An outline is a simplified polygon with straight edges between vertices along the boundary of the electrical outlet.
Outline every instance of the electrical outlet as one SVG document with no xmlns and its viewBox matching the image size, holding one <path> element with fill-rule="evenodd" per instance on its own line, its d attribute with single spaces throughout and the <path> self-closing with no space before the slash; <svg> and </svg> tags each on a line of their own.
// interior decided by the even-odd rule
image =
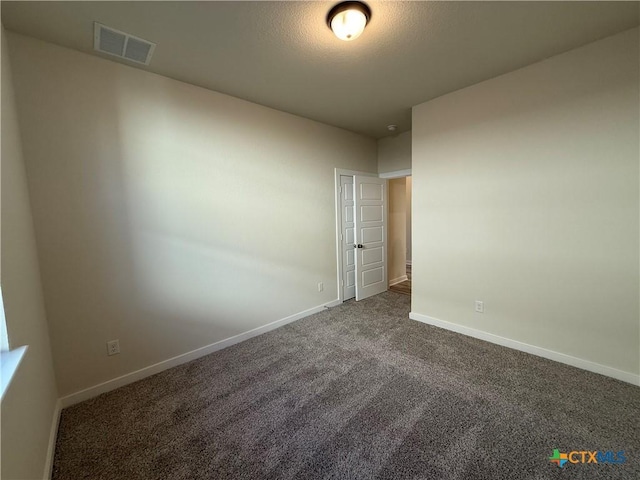
<svg viewBox="0 0 640 480">
<path fill-rule="evenodd" d="M 118 354 L 120 353 L 119 340 L 113 340 L 107 342 L 107 353 L 109 356 Z"/>
<path fill-rule="evenodd" d="M 484 302 L 482 301 L 476 300 L 475 303 L 475 312 L 480 313 L 484 313 Z"/>
<path fill-rule="evenodd" d="M 321 292 L 323 291 L 323 282 L 319 282 L 318 285 L 318 291 Z"/>
</svg>

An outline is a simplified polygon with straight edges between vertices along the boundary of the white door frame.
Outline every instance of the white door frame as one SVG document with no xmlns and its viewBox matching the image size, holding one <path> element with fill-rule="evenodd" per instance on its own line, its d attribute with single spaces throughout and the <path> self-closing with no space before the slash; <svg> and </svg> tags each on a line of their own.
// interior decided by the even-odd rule
<svg viewBox="0 0 640 480">
<path fill-rule="evenodd" d="M 336 242 L 337 264 L 337 286 L 339 303 L 344 303 L 344 290 L 342 284 L 341 285 L 343 270 L 343 255 L 340 237 L 342 226 L 342 216 L 340 190 L 340 175 L 353 176 L 357 175 L 364 176 L 380 177 L 377 173 L 365 172 L 341 169 L 335 168 L 335 197 L 336 227 Z"/>
<path fill-rule="evenodd" d="M 380 179 L 381 178 L 388 179 L 392 179 L 405 177 L 412 176 L 412 170 L 410 169 L 404 169 L 406 170 L 401 170 L 379 174 Z"/>
</svg>

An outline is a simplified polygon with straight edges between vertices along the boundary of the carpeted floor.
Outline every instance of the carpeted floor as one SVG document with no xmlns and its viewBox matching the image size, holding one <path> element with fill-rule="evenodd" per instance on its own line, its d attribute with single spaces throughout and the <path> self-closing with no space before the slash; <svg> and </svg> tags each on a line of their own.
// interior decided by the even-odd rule
<svg viewBox="0 0 640 480">
<path fill-rule="evenodd" d="M 357 303 L 352 301 L 229 348 L 63 410 L 54 462 L 54 479 L 127 479 L 438 479 L 640 479 L 640 391 L 638 387 L 409 320 L 410 297 L 388 292 Z M 555 447 L 562 452 L 591 450 L 625 452 L 625 464 L 566 464 L 562 469 L 548 461 Z"/>
</svg>

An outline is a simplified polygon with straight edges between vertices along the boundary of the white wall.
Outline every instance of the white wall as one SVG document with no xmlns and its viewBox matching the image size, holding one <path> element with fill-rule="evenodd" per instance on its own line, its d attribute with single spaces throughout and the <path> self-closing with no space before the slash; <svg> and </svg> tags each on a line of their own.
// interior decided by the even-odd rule
<svg viewBox="0 0 640 480">
<path fill-rule="evenodd" d="M 637 375 L 640 369 L 639 318 L 639 32 L 637 28 L 420 105 L 413 108 L 413 312 L 534 345 Z M 474 314 L 475 299 L 484 300 L 486 313 Z"/>
<path fill-rule="evenodd" d="M 23 138 L 56 369 L 61 396 L 337 299 L 335 235 L 334 168 L 376 172 L 376 142 L 368 138 L 112 62 L 13 34 L 9 38 L 15 75 L 19 112 L 24 125 Z M 122 354 L 107 358 L 105 341 L 119 338 Z M 318 292 L 317 283 L 323 281 L 324 291 Z"/>
<path fill-rule="evenodd" d="M 412 156 L 411 155 L 412 135 L 410 131 L 399 134 L 379 139 L 378 144 L 377 158 L 378 166 L 378 173 L 385 173 L 411 169 Z"/>
<path fill-rule="evenodd" d="M 406 182 L 405 178 L 397 178 L 388 181 L 388 207 L 389 211 L 388 218 L 387 233 L 388 279 L 390 283 L 397 283 L 398 279 L 406 275 Z"/>
<path fill-rule="evenodd" d="M 28 350 L 1 404 L 1 477 L 7 479 L 27 479 L 48 478 L 47 458 L 51 427 L 56 417 L 56 403 L 58 395 L 55 381 L 41 286 L 38 260 L 18 123 L 15 106 L 10 64 L 6 44 L 4 29 L 2 29 L 2 78 L 1 185 L 1 252 L 2 262 L 1 279 L 10 349 L 29 344 Z"/>
</svg>

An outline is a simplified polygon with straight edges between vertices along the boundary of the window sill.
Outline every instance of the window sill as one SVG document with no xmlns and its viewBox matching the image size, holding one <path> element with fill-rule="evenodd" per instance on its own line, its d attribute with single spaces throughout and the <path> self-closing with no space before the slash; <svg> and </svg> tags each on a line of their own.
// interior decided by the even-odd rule
<svg viewBox="0 0 640 480">
<path fill-rule="evenodd" d="M 8 351 L 0 352 L 1 373 L 0 376 L 0 399 L 2 399 L 8 388 L 10 383 L 22 360 L 27 350 L 28 346 L 27 345 Z"/>
</svg>

